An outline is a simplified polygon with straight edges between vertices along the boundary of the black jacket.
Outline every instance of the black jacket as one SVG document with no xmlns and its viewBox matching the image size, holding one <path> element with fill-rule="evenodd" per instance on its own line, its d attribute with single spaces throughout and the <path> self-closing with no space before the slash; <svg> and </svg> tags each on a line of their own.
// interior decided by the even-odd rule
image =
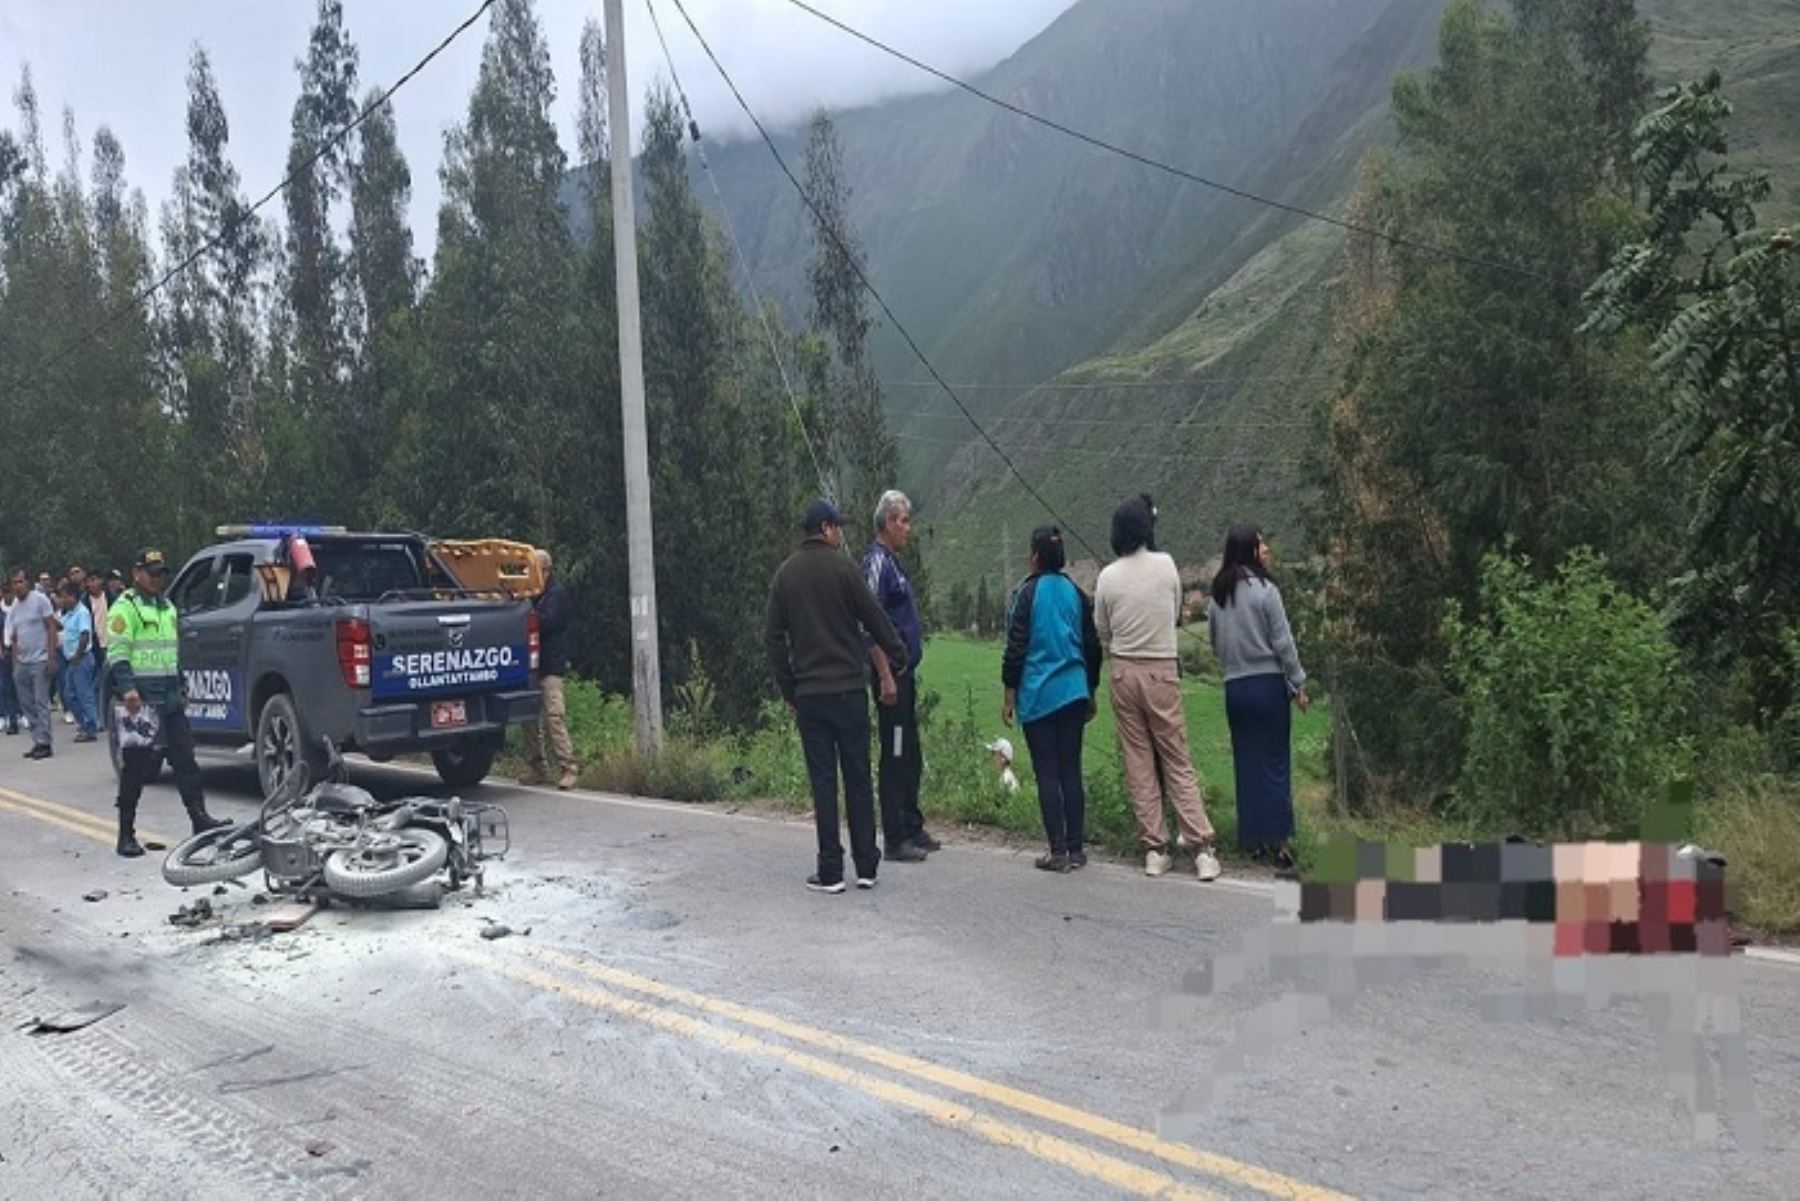
<svg viewBox="0 0 1800 1201">
<path fill-rule="evenodd" d="M 535 603 L 539 621 L 540 639 L 540 676 L 566 676 L 569 664 L 569 637 L 573 616 L 573 607 L 569 593 L 559 580 L 553 577 Z"/>
<path fill-rule="evenodd" d="M 764 639 L 768 661 L 784 699 L 863 691 L 868 678 L 869 653 L 862 636 L 865 630 L 896 664 L 907 663 L 907 650 L 852 559 L 817 537 L 810 537 L 776 570 L 766 611 Z"/>
</svg>

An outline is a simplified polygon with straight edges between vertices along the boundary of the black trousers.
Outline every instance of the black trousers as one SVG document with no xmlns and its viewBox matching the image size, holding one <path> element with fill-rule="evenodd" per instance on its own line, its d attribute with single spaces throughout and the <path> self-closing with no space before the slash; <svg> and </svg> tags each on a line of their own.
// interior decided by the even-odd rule
<svg viewBox="0 0 1800 1201">
<path fill-rule="evenodd" d="M 924 822 L 919 801 L 923 764 L 917 725 L 917 681 L 914 672 L 908 671 L 896 678 L 898 697 L 893 707 L 880 705 L 879 684 L 874 688 L 879 734 L 879 763 L 878 772 L 879 802 L 884 845 L 889 852 L 924 832 Z"/>
<path fill-rule="evenodd" d="M 868 700 L 861 691 L 798 698 L 794 704 L 814 803 L 818 851 L 818 874 L 822 882 L 835 883 L 844 878 L 844 851 L 840 837 L 837 786 L 840 767 L 854 863 L 858 877 L 874 879 L 881 856 L 876 843 L 873 792 L 870 769 Z"/>
<path fill-rule="evenodd" d="M 159 711 L 160 725 L 157 747 L 129 748 L 121 750 L 123 768 L 120 774 L 117 804 L 120 816 L 121 833 L 129 834 L 133 829 L 141 793 L 149 779 L 158 748 L 162 750 L 172 770 L 178 790 L 191 821 L 204 812 L 204 798 L 192 731 L 182 706 Z"/>
<path fill-rule="evenodd" d="M 1042 718 L 1023 725 L 1036 779 L 1040 807 L 1050 849 L 1053 854 L 1074 854 L 1084 850 L 1085 824 L 1085 792 L 1082 774 L 1082 749 L 1089 702 L 1085 699 L 1066 706 Z"/>
</svg>

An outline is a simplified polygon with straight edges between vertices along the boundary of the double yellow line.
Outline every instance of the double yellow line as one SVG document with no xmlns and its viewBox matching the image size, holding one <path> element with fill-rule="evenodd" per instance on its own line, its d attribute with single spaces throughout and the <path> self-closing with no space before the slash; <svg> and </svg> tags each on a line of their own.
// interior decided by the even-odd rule
<svg viewBox="0 0 1800 1201">
<path fill-rule="evenodd" d="M 1060 1102 L 846 1036 L 838 1035 L 554 949 L 520 946 L 519 954 L 562 973 L 477 952 L 461 952 L 463 958 L 484 970 L 595 1009 L 620 1014 L 721 1049 L 774 1062 L 847 1087 L 1003 1147 L 1019 1150 L 1130 1195 L 1182 1199 L 1215 1198 L 1219 1195 L 1159 1168 L 1150 1168 L 1064 1137 L 996 1118 L 971 1106 L 831 1059 L 704 1020 L 674 1008 L 680 1006 L 941 1088 L 1207 1177 L 1288 1201 L 1347 1201 L 1346 1194 L 1304 1183 L 1253 1165 L 1175 1142 Z"/>
<path fill-rule="evenodd" d="M 78 808 L 57 803 L 0 787 L 0 809 L 40 821 L 81 837 L 110 846 L 117 844 L 117 823 Z M 177 841 L 138 827 L 140 838 L 172 845 Z"/>
</svg>

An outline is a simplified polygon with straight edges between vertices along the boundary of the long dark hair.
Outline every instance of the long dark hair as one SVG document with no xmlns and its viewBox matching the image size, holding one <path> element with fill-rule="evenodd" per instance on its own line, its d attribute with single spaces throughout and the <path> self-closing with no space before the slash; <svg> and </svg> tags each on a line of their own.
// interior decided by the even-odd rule
<svg viewBox="0 0 1800 1201">
<path fill-rule="evenodd" d="M 1272 582 L 1270 575 L 1259 561 L 1258 548 L 1262 540 L 1262 532 L 1259 526 L 1252 523 L 1239 522 L 1230 527 L 1225 545 L 1222 564 L 1212 583 L 1211 594 L 1214 601 L 1222 608 L 1230 605 L 1237 583 L 1242 579 L 1253 577 Z"/>
</svg>

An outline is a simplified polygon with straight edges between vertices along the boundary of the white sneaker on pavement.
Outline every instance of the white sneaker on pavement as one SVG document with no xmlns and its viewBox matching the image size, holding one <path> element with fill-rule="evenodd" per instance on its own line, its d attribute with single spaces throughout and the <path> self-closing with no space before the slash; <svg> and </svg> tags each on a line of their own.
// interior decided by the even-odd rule
<svg viewBox="0 0 1800 1201">
<path fill-rule="evenodd" d="M 1208 882 L 1218 879 L 1222 873 L 1221 865 L 1210 849 L 1201 849 L 1196 856 L 1196 873 L 1200 881 Z"/>
<path fill-rule="evenodd" d="M 1151 850 L 1146 853 L 1145 860 L 1145 875 L 1153 877 L 1162 876 L 1172 867 L 1173 857 L 1163 851 Z"/>
</svg>

